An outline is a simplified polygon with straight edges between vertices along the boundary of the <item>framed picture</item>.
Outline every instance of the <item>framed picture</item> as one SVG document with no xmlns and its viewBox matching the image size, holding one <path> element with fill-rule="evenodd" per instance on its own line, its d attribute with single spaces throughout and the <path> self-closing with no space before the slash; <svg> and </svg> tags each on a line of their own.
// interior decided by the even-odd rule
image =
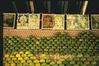
<svg viewBox="0 0 99 66">
<path fill-rule="evenodd" d="M 28 16 L 28 14 L 19 13 L 17 17 L 17 29 L 29 29 Z"/>
<path fill-rule="evenodd" d="M 40 25 L 40 14 L 29 14 L 29 29 L 39 29 Z"/>
<path fill-rule="evenodd" d="M 14 13 L 3 13 L 3 28 L 14 28 L 15 26 L 15 22 L 16 14 Z"/>
<path fill-rule="evenodd" d="M 54 17 L 53 21 L 54 19 L 54 25 L 53 29 L 64 29 L 65 19 L 64 15 L 60 14 L 55 14 L 53 15 Z"/>
<path fill-rule="evenodd" d="M 53 22 L 54 17 L 53 14 L 42 14 L 42 29 L 53 29 L 54 25 L 54 20 Z"/>
<path fill-rule="evenodd" d="M 67 25 L 66 23 L 67 29 L 68 30 L 88 30 L 89 28 L 89 16 L 88 15 L 84 15 L 74 14 L 68 14 L 67 17 L 66 21 Z"/>
<path fill-rule="evenodd" d="M 99 14 L 95 15 L 96 14 L 92 15 L 91 16 L 91 28 L 94 29 L 98 29 L 99 31 Z"/>
</svg>

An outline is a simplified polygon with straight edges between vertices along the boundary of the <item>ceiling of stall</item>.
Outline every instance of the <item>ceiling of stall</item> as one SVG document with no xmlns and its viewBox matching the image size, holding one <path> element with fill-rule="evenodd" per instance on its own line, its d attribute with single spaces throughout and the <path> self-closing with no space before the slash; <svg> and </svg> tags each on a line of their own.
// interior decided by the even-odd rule
<svg viewBox="0 0 99 66">
<path fill-rule="evenodd" d="M 0 10 L 3 12 L 10 12 L 25 13 L 31 13 L 32 11 L 31 10 L 30 1 L 32 1 L 34 4 L 34 12 L 37 13 L 61 13 L 59 14 L 63 13 L 76 14 L 77 14 L 81 13 L 83 4 L 83 1 L 79 0 L 5 0 L 6 1 L 1 1 L 0 3 L 1 7 L 0 5 Z M 86 12 L 84 13 L 91 14 L 89 13 L 94 14 L 98 14 L 99 12 L 99 7 L 96 6 L 99 6 L 98 2 L 94 0 L 90 0 L 89 2 L 88 0 L 88 4 L 86 8 Z"/>
</svg>

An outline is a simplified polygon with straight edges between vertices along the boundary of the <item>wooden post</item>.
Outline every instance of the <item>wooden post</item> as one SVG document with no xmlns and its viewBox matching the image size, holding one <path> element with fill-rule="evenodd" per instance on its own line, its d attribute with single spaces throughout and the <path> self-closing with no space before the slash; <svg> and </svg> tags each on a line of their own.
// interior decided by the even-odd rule
<svg viewBox="0 0 99 66">
<path fill-rule="evenodd" d="M 66 12 L 67 14 L 68 5 L 68 1 L 65 1 L 64 4 L 64 10 L 63 8 L 65 14 Z"/>
<path fill-rule="evenodd" d="M 34 2 L 31 0 L 29 0 L 30 8 L 32 13 L 34 13 Z"/>
<path fill-rule="evenodd" d="M 85 14 L 88 3 L 88 1 L 84 1 L 83 3 L 82 10 L 82 15 L 84 15 Z"/>
<path fill-rule="evenodd" d="M 48 8 L 47 6 L 48 9 L 48 13 L 51 13 L 51 2 L 48 0 L 47 3 Z"/>
<path fill-rule="evenodd" d="M 18 12 L 16 5 L 14 1 L 12 1 L 13 6 L 16 12 Z"/>
</svg>

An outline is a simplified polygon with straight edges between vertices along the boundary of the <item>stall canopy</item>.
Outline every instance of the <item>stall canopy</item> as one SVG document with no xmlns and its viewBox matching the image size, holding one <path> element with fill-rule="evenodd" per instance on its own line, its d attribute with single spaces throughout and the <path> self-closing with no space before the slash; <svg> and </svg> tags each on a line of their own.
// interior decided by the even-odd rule
<svg viewBox="0 0 99 66">
<path fill-rule="evenodd" d="M 85 14 L 98 14 L 99 12 L 99 7 L 96 6 L 99 6 L 98 2 L 94 0 L 89 0 L 86 5 L 85 7 L 85 3 L 84 0 L 4 0 L 6 1 L 1 1 L 0 3 L 1 7 L 0 8 L 3 8 L 1 9 L 0 10 L 3 12 L 9 12 L 24 13 L 32 13 L 30 12 L 39 13 L 61 13 L 59 14 L 63 13 L 61 14 L 65 13 L 74 14 L 78 14 L 82 13 L 82 10 L 84 13 L 83 8 L 83 6 L 85 10 Z"/>
</svg>

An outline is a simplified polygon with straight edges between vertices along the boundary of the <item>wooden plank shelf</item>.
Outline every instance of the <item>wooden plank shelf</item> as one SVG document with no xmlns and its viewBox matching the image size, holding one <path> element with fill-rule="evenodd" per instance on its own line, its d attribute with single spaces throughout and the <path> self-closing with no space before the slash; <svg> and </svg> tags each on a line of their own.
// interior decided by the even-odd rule
<svg viewBox="0 0 99 66">
<path fill-rule="evenodd" d="M 25 29 L 3 29 L 3 35 L 6 36 L 19 36 L 23 38 L 25 38 L 31 35 L 38 37 L 47 36 L 51 36 L 57 32 L 66 32 L 71 36 L 77 36 L 80 32 L 85 31 L 90 31 L 94 33 L 92 34 L 95 34 L 98 38 L 99 36 L 99 30 L 45 30 L 39 29 L 39 30 Z"/>
</svg>

